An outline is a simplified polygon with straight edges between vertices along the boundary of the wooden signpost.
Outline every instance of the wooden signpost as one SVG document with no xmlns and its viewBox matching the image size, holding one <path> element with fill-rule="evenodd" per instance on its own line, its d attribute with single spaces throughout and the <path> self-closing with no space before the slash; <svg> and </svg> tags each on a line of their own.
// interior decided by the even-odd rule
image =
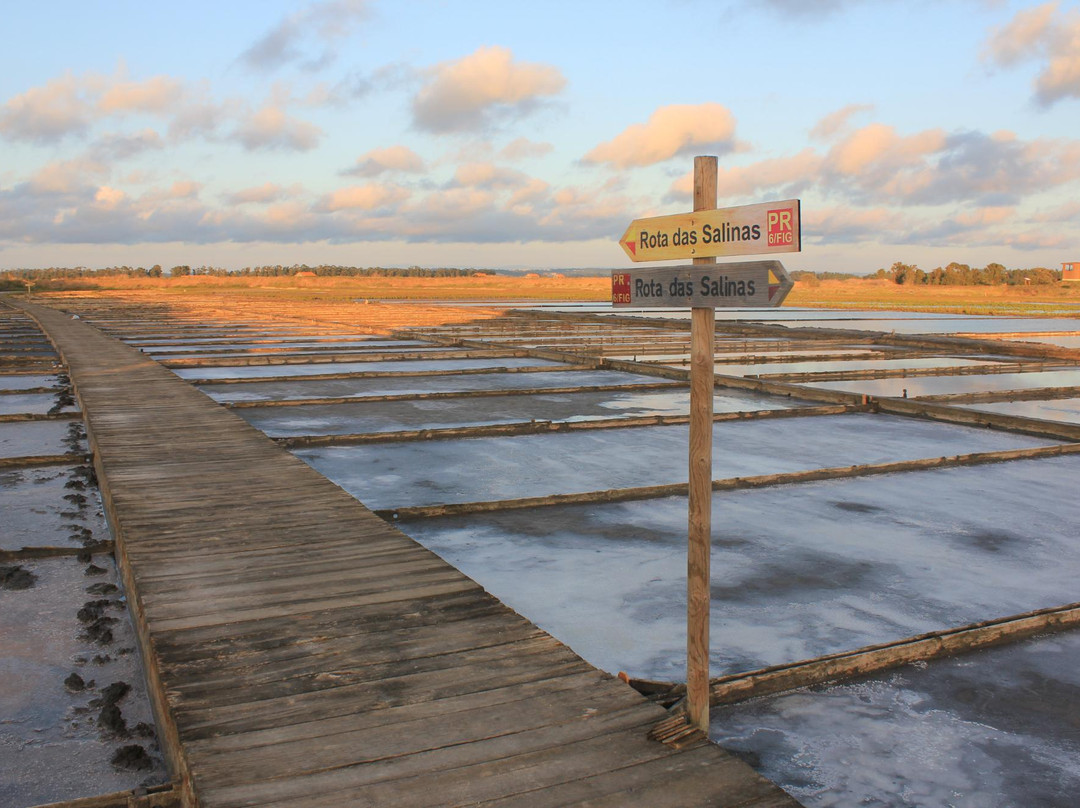
<svg viewBox="0 0 1080 808">
<path fill-rule="evenodd" d="M 771 260 L 718 264 L 715 257 L 801 251 L 800 200 L 792 200 L 716 210 L 717 184 L 717 158 L 699 156 L 694 159 L 694 213 L 634 220 L 619 242 L 632 261 L 678 260 L 693 259 L 692 266 L 621 270 L 612 272 L 612 306 L 647 308 L 690 306 L 691 315 L 688 541 L 687 574 L 687 719 L 692 726 L 707 734 L 709 722 L 709 639 L 715 307 L 777 307 L 794 285 L 779 261 Z"/>
</svg>

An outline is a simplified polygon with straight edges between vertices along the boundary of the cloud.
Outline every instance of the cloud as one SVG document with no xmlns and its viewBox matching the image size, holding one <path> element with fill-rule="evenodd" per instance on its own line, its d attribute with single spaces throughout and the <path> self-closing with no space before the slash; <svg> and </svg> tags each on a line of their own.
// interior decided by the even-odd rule
<svg viewBox="0 0 1080 808">
<path fill-rule="evenodd" d="M 505 146 L 498 154 L 506 160 L 517 161 L 542 157 L 553 151 L 554 145 L 544 142 L 535 142 L 523 137 L 518 137 Z"/>
<path fill-rule="evenodd" d="M 9 99 L 0 110 L 0 134 L 10 139 L 46 144 L 56 143 L 69 135 L 85 135 L 102 120 L 133 115 L 149 115 L 167 122 L 170 137 L 179 138 L 211 134 L 225 118 L 224 106 L 209 100 L 206 84 L 188 86 L 178 79 L 166 76 L 156 76 L 143 81 L 130 81 L 122 64 L 111 77 L 89 72 L 78 76 L 69 73 Z M 150 138 L 139 140 L 148 130 L 144 130 L 136 136 L 105 135 L 97 148 L 115 150 L 118 156 L 129 156 L 145 148 L 157 148 Z"/>
<path fill-rule="evenodd" d="M 317 70 L 331 63 L 336 57 L 335 43 L 349 34 L 354 26 L 369 17 L 367 0 L 335 0 L 331 2 L 315 2 L 283 19 L 241 54 L 240 60 L 250 68 L 261 71 L 270 71 L 295 61 L 304 70 Z"/>
<path fill-rule="evenodd" d="M 357 210 L 371 211 L 396 205 L 409 198 L 410 192 L 403 187 L 391 185 L 369 184 L 343 188 L 326 195 L 316 206 L 315 210 L 331 213 L 344 210 Z"/>
<path fill-rule="evenodd" d="M 67 195 L 85 193 L 87 189 L 96 185 L 98 180 L 108 174 L 108 169 L 101 162 L 87 158 L 77 158 L 69 160 L 54 161 L 47 164 L 34 173 L 28 183 L 29 190 L 37 194 L 54 194 Z"/>
<path fill-rule="evenodd" d="M 850 104 L 823 117 L 810 131 L 810 138 L 817 140 L 829 140 L 838 133 L 847 128 L 851 118 L 860 113 L 874 110 L 874 104 Z"/>
<path fill-rule="evenodd" d="M 823 153 L 809 147 L 796 154 L 763 160 L 741 166 L 718 168 L 718 196 L 723 200 L 798 196 L 810 190 L 857 205 L 917 206 L 972 203 L 982 208 L 1003 208 L 1017 205 L 1025 198 L 1080 180 L 1080 140 L 1042 138 L 1024 142 L 1008 131 L 946 133 L 936 128 L 908 135 L 877 122 L 854 131 Z M 684 202 L 692 196 L 692 174 L 684 174 L 672 183 L 664 202 Z"/>
<path fill-rule="evenodd" d="M 180 81 L 167 76 L 156 76 L 140 82 L 117 82 L 104 91 L 97 100 L 97 108 L 106 114 L 124 112 L 163 113 L 178 105 L 184 94 L 183 85 Z"/>
<path fill-rule="evenodd" d="M 727 199 L 751 197 L 766 189 L 771 189 L 786 197 L 796 196 L 817 181 L 824 159 L 810 147 L 793 156 L 767 159 L 742 167 L 718 167 L 717 194 L 719 199 Z M 670 201 L 691 199 L 693 195 L 693 175 L 691 171 L 673 182 L 666 199 Z"/>
<path fill-rule="evenodd" d="M 1066 98 L 1080 98 L 1080 12 L 1059 12 L 1059 3 L 1051 2 L 1033 8 L 1021 10 L 1004 26 L 994 29 L 984 45 L 984 56 L 988 61 L 1003 67 L 1009 67 L 1023 61 L 1035 60 L 1040 62 L 1040 69 L 1034 84 L 1035 98 L 1042 106 L 1050 106 Z"/>
<path fill-rule="evenodd" d="M 23 140 L 41 143 L 54 143 L 68 135 L 86 132 L 93 120 L 93 110 L 86 98 L 86 82 L 68 72 L 59 78 L 51 80 L 41 87 L 35 87 L 9 99 L 0 112 L 0 133 L 11 140 Z"/>
<path fill-rule="evenodd" d="M 121 190 L 102 185 L 95 194 L 94 201 L 97 206 L 109 210 L 114 209 L 126 198 L 126 194 Z"/>
<path fill-rule="evenodd" d="M 512 189 L 519 188 L 529 183 L 530 178 L 523 173 L 515 170 L 497 166 L 491 163 L 478 162 L 461 165 L 454 174 L 454 182 L 457 186 L 490 189 Z"/>
<path fill-rule="evenodd" d="M 247 188 L 225 195 L 223 200 L 230 205 L 253 204 L 267 204 L 282 201 L 292 194 L 283 187 L 271 182 L 267 182 L 260 186 Z"/>
<path fill-rule="evenodd" d="M 1058 2 L 1050 2 L 1042 5 L 1017 12 L 1009 23 L 1004 26 L 994 29 L 984 46 L 985 57 L 1002 66 L 1010 66 L 1022 60 L 1038 55 L 1043 48 L 1058 6 Z"/>
<path fill-rule="evenodd" d="M 107 133 L 103 135 L 89 147 L 88 151 L 91 156 L 99 160 L 121 160 L 129 158 L 150 150 L 158 150 L 164 148 L 164 142 L 158 132 L 150 128 L 146 128 L 131 134 Z"/>
<path fill-rule="evenodd" d="M 803 238 L 820 244 L 853 243 L 868 241 L 878 241 L 884 243 L 902 243 L 906 240 L 903 234 L 908 227 L 907 221 L 894 210 L 882 207 L 868 208 L 855 208 L 845 206 L 817 207 L 802 212 Z"/>
<path fill-rule="evenodd" d="M 711 149 L 724 153 L 734 150 L 735 119 L 727 108 L 717 103 L 709 102 L 697 105 L 673 105 L 657 108 L 645 124 L 633 124 L 613 139 L 599 145 L 586 154 L 583 160 L 588 163 L 608 163 L 617 168 L 648 166 L 682 155 L 687 155 Z"/>
<path fill-rule="evenodd" d="M 442 133 L 480 130 L 492 124 L 496 119 L 519 117 L 535 109 L 543 99 L 557 95 L 567 82 L 556 67 L 537 63 L 514 62 L 512 52 L 503 46 L 479 47 L 475 52 L 458 60 L 439 64 L 427 71 L 426 82 L 415 95 L 412 105 L 414 123 L 419 129 L 435 133 Z"/>
<path fill-rule="evenodd" d="M 815 20 L 838 11 L 849 5 L 853 4 L 854 0 L 764 0 L 763 5 L 784 17 L 796 16 L 802 19 L 808 18 Z"/>
<path fill-rule="evenodd" d="M 1056 223 L 1076 221 L 1080 223 L 1080 201 L 1070 201 L 1054 208 L 1042 211 L 1032 216 L 1031 220 L 1035 222 L 1044 223 Z"/>
<path fill-rule="evenodd" d="M 389 172 L 412 173 L 423 173 L 426 169 L 423 159 L 415 152 L 403 145 L 396 145 L 388 147 L 369 151 L 359 157 L 353 167 L 342 171 L 341 174 L 371 178 Z"/>
<path fill-rule="evenodd" d="M 277 150 L 308 151 L 316 147 L 323 132 L 319 127 L 288 115 L 283 108 L 269 103 L 240 122 L 234 135 L 247 150 Z"/>
</svg>

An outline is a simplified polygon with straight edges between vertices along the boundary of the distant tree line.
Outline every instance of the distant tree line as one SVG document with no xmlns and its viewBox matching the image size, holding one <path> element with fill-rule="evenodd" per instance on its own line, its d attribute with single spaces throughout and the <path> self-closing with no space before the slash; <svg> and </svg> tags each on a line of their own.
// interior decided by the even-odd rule
<svg viewBox="0 0 1080 808">
<path fill-rule="evenodd" d="M 238 270 L 228 270 L 220 267 L 179 265 L 171 268 L 168 273 L 172 277 L 189 276 L 242 277 L 278 277 L 309 273 L 319 276 L 356 277 L 463 277 L 477 275 L 496 275 L 494 270 L 459 268 L 423 268 L 415 265 L 406 268 L 364 267 L 298 264 L 289 266 L 275 265 L 248 267 Z M 158 278 L 166 276 L 162 266 L 156 264 L 148 269 L 143 267 L 118 266 L 95 269 L 84 267 L 67 268 L 57 267 L 29 269 L 16 269 L 5 272 L 2 279 L 21 283 L 26 280 L 42 281 L 62 279 L 76 279 L 100 277 L 147 277 Z"/>
<path fill-rule="evenodd" d="M 1046 285 L 1062 281 L 1061 271 L 1041 267 L 1009 270 L 999 263 L 991 263 L 981 269 L 956 262 L 927 271 L 915 265 L 896 262 L 887 270 L 883 268 L 868 276 L 855 276 L 834 272 L 812 272 L 798 271 L 791 273 L 794 279 L 811 283 L 822 280 L 849 279 L 856 277 L 879 280 L 889 280 L 899 285 L 945 286 Z"/>
</svg>

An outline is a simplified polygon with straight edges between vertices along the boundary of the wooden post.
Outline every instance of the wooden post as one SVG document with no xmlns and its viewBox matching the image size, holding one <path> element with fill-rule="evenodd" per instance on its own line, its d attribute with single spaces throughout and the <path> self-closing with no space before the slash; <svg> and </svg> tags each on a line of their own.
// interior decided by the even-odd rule
<svg viewBox="0 0 1080 808">
<path fill-rule="evenodd" d="M 713 308 L 692 307 L 690 393 L 688 543 L 687 572 L 687 710 L 689 723 L 707 734 L 709 725 L 709 636 L 713 411 L 715 312 Z M 694 211 L 716 209 L 717 181 L 717 157 L 699 156 L 694 158 Z M 693 258 L 693 264 L 715 264 L 715 258 Z"/>
</svg>

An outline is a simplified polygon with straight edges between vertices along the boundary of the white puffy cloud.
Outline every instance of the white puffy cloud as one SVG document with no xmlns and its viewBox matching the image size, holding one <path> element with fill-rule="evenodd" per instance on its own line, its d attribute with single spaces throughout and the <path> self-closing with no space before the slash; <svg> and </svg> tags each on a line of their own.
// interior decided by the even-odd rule
<svg viewBox="0 0 1080 808">
<path fill-rule="evenodd" d="M 88 158 L 76 158 L 69 160 L 59 160 L 48 163 L 36 171 L 29 180 L 28 186 L 34 194 L 77 194 L 97 185 L 98 180 L 108 174 L 108 169 L 101 162 Z"/>
<path fill-rule="evenodd" d="M 454 183 L 460 186 L 489 189 L 510 189 L 519 188 L 528 184 L 530 178 L 523 173 L 512 169 L 497 166 L 489 162 L 475 162 L 460 166 L 456 171 L 454 177 Z"/>
<path fill-rule="evenodd" d="M 542 157 L 553 151 L 554 145 L 544 142 L 535 142 L 523 137 L 518 137 L 501 149 L 499 155 L 506 160 L 517 161 Z"/>
<path fill-rule="evenodd" d="M 337 190 L 325 196 L 316 206 L 316 210 L 331 213 L 344 210 L 356 210 L 371 211 L 397 205 L 410 197 L 410 191 L 399 186 L 378 184 L 369 184 L 345 187 Z"/>
<path fill-rule="evenodd" d="M 228 205 L 255 204 L 268 204 L 282 201 L 292 195 L 290 191 L 279 185 L 268 181 L 262 185 L 239 190 L 225 195 L 224 200 Z"/>
<path fill-rule="evenodd" d="M 608 163 L 617 168 L 648 166 L 682 155 L 687 155 L 708 148 L 725 154 L 735 149 L 735 119 L 729 110 L 721 104 L 708 102 L 697 105 L 671 105 L 656 109 L 645 124 L 632 124 L 613 139 L 597 146 L 586 154 L 583 159 L 586 163 Z"/>
<path fill-rule="evenodd" d="M 358 158 L 354 166 L 341 172 L 344 175 L 351 175 L 372 178 L 388 172 L 413 173 L 423 173 L 426 169 L 423 159 L 414 151 L 403 145 L 395 145 L 389 147 L 374 149 L 365 153 Z"/>
<path fill-rule="evenodd" d="M 810 138 L 818 140 L 827 140 L 846 130 L 852 118 L 860 113 L 872 111 L 875 107 L 870 104 L 849 104 L 821 118 L 815 126 L 810 130 Z"/>
<path fill-rule="evenodd" d="M 994 30 L 985 43 L 984 54 L 989 61 L 1003 67 L 1012 66 L 1022 61 L 1035 60 L 1041 63 L 1034 87 L 1036 100 L 1045 107 L 1067 98 L 1080 98 L 1080 14 L 1076 10 L 1061 12 L 1057 2 L 1050 2 L 1035 7 L 1018 11 L 1006 25 Z"/>
<path fill-rule="evenodd" d="M 184 94 L 183 82 L 168 76 L 159 75 L 142 81 L 130 81 L 116 82 L 102 92 L 97 101 L 97 108 L 105 114 L 125 112 L 163 113 L 178 105 Z"/>
<path fill-rule="evenodd" d="M 502 46 L 479 47 L 475 52 L 458 60 L 442 63 L 427 71 L 425 82 L 413 99 L 412 110 L 415 125 L 420 129 L 436 133 L 458 132 L 483 129 L 499 118 L 520 116 L 532 110 L 545 99 L 558 94 L 567 83 L 558 68 L 538 63 L 515 62 L 511 50 Z"/>
<path fill-rule="evenodd" d="M 723 200 L 759 199 L 763 196 L 798 196 L 810 190 L 860 206 L 932 206 L 965 203 L 984 208 L 1010 208 L 1025 199 L 1080 180 L 1080 140 L 1044 138 L 1024 141 L 1006 130 L 988 134 L 974 131 L 950 133 L 935 129 L 908 134 L 875 122 L 852 132 L 823 153 L 809 147 L 794 155 L 770 158 L 739 166 L 722 166 L 718 170 L 718 197 Z M 686 174 L 672 184 L 667 201 L 685 201 L 692 196 L 692 175 Z"/>
<path fill-rule="evenodd" d="M 24 140 L 42 143 L 50 143 L 58 141 L 67 135 L 87 131 L 94 118 L 93 108 L 87 97 L 86 82 L 67 71 L 63 76 L 49 81 L 44 86 L 34 87 L 7 100 L 0 112 L 0 133 L 11 140 Z"/>
<path fill-rule="evenodd" d="M 309 151 L 317 146 L 323 132 L 318 126 L 291 116 L 281 107 L 271 104 L 267 104 L 241 121 L 235 132 L 236 139 L 248 150 L 278 150 Z"/>
</svg>

